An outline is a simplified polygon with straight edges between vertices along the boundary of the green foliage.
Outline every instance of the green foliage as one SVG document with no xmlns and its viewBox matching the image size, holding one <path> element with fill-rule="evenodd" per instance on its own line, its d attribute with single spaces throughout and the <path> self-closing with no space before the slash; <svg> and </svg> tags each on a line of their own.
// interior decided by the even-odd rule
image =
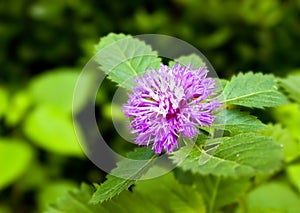
<svg viewBox="0 0 300 213">
<path fill-rule="evenodd" d="M 230 178 L 218 177 L 210 175 L 204 176 L 196 176 L 195 180 L 196 188 L 200 193 L 203 197 L 206 204 L 209 210 L 208 212 L 214 212 L 218 209 L 229 204 L 236 202 L 237 198 L 241 196 L 246 193 L 246 190 L 250 187 L 250 183 L 249 178 Z"/>
<path fill-rule="evenodd" d="M 189 154 L 187 151 L 191 148 L 187 146 L 177 151 L 174 152 L 171 157 L 174 163 L 179 163 L 179 165 L 183 170 L 187 170 L 204 175 L 211 174 L 218 176 L 227 176 L 238 177 L 248 175 L 253 175 L 259 173 L 270 173 L 280 168 L 281 162 L 281 149 L 279 145 L 274 142 L 271 138 L 249 133 L 241 134 L 228 138 L 215 139 L 209 146 L 214 146 L 208 149 L 201 148 L 196 145 Z"/>
<path fill-rule="evenodd" d="M 44 212 L 47 213 L 62 213 L 67 212 L 80 213 L 107 212 L 106 210 L 99 205 L 92 205 L 88 204 L 89 199 L 90 200 L 93 189 L 92 187 L 85 184 L 82 184 L 80 188 L 68 193 L 64 196 L 58 199 L 56 203 L 46 211 Z"/>
<path fill-rule="evenodd" d="M 136 76 L 145 73 L 147 69 L 158 68 L 160 64 L 160 60 L 157 56 L 156 52 L 152 50 L 150 46 L 139 40 L 130 36 L 126 36 L 122 34 L 115 34 L 111 33 L 106 37 L 102 38 L 99 43 L 96 47 L 96 54 L 95 59 L 100 66 L 101 70 L 108 74 L 109 78 L 113 81 L 117 83 L 121 86 L 127 88 L 131 88 L 133 83 Z"/>
<path fill-rule="evenodd" d="M 42 106 L 34 109 L 28 116 L 24 124 L 23 128 L 26 135 L 29 138 L 37 145 L 49 151 L 67 155 L 79 156 L 83 156 L 81 148 L 77 141 L 77 139 L 70 116 L 66 115 L 61 109 L 49 106 Z"/>
<path fill-rule="evenodd" d="M 294 100 L 300 104 L 300 92 L 299 88 L 300 82 L 300 76 L 290 75 L 285 79 L 281 79 L 281 84 L 286 91 L 288 93 L 290 98 Z"/>
<path fill-rule="evenodd" d="M 51 67 L 78 65 L 88 60 L 91 55 L 93 45 L 98 37 L 105 35 L 109 32 L 125 32 L 134 34 L 157 33 L 175 36 L 192 44 L 203 52 L 210 60 L 216 69 L 223 73 L 228 77 L 236 70 L 247 67 L 256 67 L 261 70 L 266 70 L 279 73 L 298 66 L 298 55 L 300 30 L 295 27 L 299 21 L 297 14 L 300 4 L 296 1 L 283 2 L 278 0 L 266 0 L 258 3 L 253 0 L 229 1 L 213 0 L 206 1 L 202 0 L 180 0 L 168 2 L 155 1 L 150 3 L 134 0 L 127 4 L 122 4 L 122 0 L 116 0 L 116 5 L 107 0 L 100 1 L 94 0 L 87 2 L 82 0 L 67 2 L 62 2 L 58 0 L 54 0 L 50 3 L 44 0 L 39 0 L 32 2 L 27 2 L 16 0 L 12 2 L 4 2 L 0 4 L 0 10 L 6 20 L 0 23 L 1 40 L 0 45 L 0 62 L 2 66 L 1 80 L 17 84 L 26 81 L 29 73 L 33 75 Z"/>
<path fill-rule="evenodd" d="M 300 206 L 300 200 L 299 196 L 290 189 L 288 185 L 283 183 L 273 182 L 261 186 L 251 192 L 246 198 L 245 209 L 237 212 L 241 212 L 258 213 L 256 212 L 271 213 L 280 213 L 286 212 L 287 213 L 295 213 L 299 212 Z"/>
<path fill-rule="evenodd" d="M 66 155 L 83 157 L 82 151 L 78 143 L 73 126 L 73 122 L 71 119 L 73 96 L 74 91 L 79 74 L 77 69 L 60 68 L 62 69 L 57 69 L 35 78 L 30 82 L 27 91 L 15 95 L 11 103 L 11 109 L 14 110 L 15 114 L 8 113 L 6 119 L 9 124 L 16 124 L 25 118 L 24 117 L 26 111 L 27 113 L 25 120 L 22 126 L 25 134 L 34 144 L 48 151 Z M 34 106 L 29 112 L 28 108 L 33 105 Z"/>
<path fill-rule="evenodd" d="M 21 91 L 13 95 L 9 101 L 7 106 L 9 110 L 6 111 L 5 116 L 5 121 L 8 126 L 14 126 L 21 122 L 28 110 L 31 105 L 31 98 L 29 94 L 25 91 Z M 10 113 L 13 112 L 15 113 Z"/>
<path fill-rule="evenodd" d="M 197 55 L 193 53 L 193 54 L 188 55 L 186 56 L 182 56 L 176 59 L 173 60 L 175 61 L 170 61 L 169 65 L 170 67 L 174 65 L 177 62 L 183 66 L 191 65 L 191 68 L 196 69 L 202 66 L 206 65 L 204 61 Z"/>
<path fill-rule="evenodd" d="M 5 89 L 0 87 L 0 119 L 2 116 L 6 111 L 8 99 L 8 95 L 6 90 Z"/>
<path fill-rule="evenodd" d="M 267 125 L 265 129 L 260 132 L 260 134 L 271 137 L 278 143 L 283 147 L 283 152 L 285 161 L 288 162 L 292 161 L 296 159 L 300 156 L 300 143 L 294 138 L 292 136 L 288 129 L 283 128 L 280 124 L 273 125 L 269 124 L 270 125 Z"/>
<path fill-rule="evenodd" d="M 139 148 L 133 152 L 128 154 L 128 159 L 123 160 L 118 163 L 116 168 L 112 170 L 110 175 L 107 176 L 107 180 L 96 189 L 98 190 L 94 193 L 90 203 L 97 203 L 102 202 L 113 197 L 118 194 L 127 189 L 132 185 L 145 174 L 152 165 L 154 159 L 154 155 L 152 150 L 147 149 L 143 148 Z"/>
<path fill-rule="evenodd" d="M 0 213 L 20 212 L 24 213 L 38 212 L 39 200 L 35 198 L 47 191 L 47 185 L 60 180 L 84 181 L 100 183 L 103 174 L 84 158 L 77 158 L 78 154 L 71 154 L 66 151 L 73 142 L 70 123 L 71 113 L 71 80 L 74 84 L 76 76 L 60 74 L 59 67 L 75 67 L 74 73 L 78 72 L 93 55 L 93 46 L 99 37 L 111 32 L 123 32 L 135 34 L 152 33 L 172 35 L 190 43 L 203 52 L 220 76 L 228 79 L 239 70 L 259 70 L 288 78 L 279 79 L 280 85 L 291 101 L 298 101 L 297 103 L 266 110 L 251 109 L 250 114 L 266 122 L 277 122 L 262 129 L 253 130 L 255 119 L 258 126 L 262 126 L 255 118 L 247 114 L 247 109 L 228 104 L 227 109 L 241 110 L 245 120 L 227 120 L 225 127 L 225 135 L 232 136 L 251 129 L 257 134 L 272 137 L 274 141 L 282 145 L 285 163 L 279 172 L 275 174 L 262 175 L 264 180 L 260 186 L 254 186 L 243 195 L 238 195 L 238 201 L 220 208 L 218 203 L 228 199 L 234 200 L 235 190 L 223 194 L 220 186 L 215 200 L 216 206 L 209 209 L 207 199 L 216 187 L 202 191 L 200 186 L 196 190 L 196 195 L 185 190 L 177 192 L 171 187 L 182 188 L 181 184 L 176 181 L 158 181 L 148 182 L 153 194 L 144 197 L 136 193 L 135 189 L 148 191 L 139 187 L 139 182 L 132 189 L 133 193 L 126 190 L 111 200 L 100 205 L 108 205 L 104 208 L 95 208 L 94 212 L 128 212 L 128 208 L 140 213 L 150 209 L 154 212 L 170 212 L 170 208 L 184 212 L 205 212 L 202 207 L 206 205 L 206 210 L 225 213 L 240 212 L 299 212 L 299 193 L 294 193 L 299 187 L 299 161 L 297 145 L 300 141 L 299 127 L 299 77 L 290 77 L 291 71 L 299 68 L 300 43 L 299 12 L 300 5 L 299 1 L 266 0 L 262 1 L 250 0 L 214 0 L 132 1 L 125 2 L 117 0 L 113 3 L 107 0 L 76 1 L 46 0 L 26 1 L 0 1 L 1 20 L 0 25 L 0 65 L 0 130 L 1 138 L 5 138 L 5 147 L 9 144 L 14 148 L 0 148 L 0 179 L 10 176 L 0 194 Z M 110 116 L 106 114 L 114 88 L 114 84 L 104 84 L 95 109 L 101 132 L 113 147 L 120 147 L 124 153 L 126 145 L 119 146 L 119 137 L 111 131 Z M 88 196 L 71 196 L 72 202 L 65 200 L 60 205 L 67 205 L 59 212 L 93 212 L 94 207 L 87 204 L 95 189 L 87 189 Z M 31 135 L 27 134 L 24 127 L 37 111 L 47 111 L 48 116 L 42 116 L 39 122 L 32 122 Z M 56 79 L 46 86 L 47 81 L 41 80 L 42 84 L 32 95 L 31 83 L 50 74 Z M 34 162 L 30 166 L 25 160 L 20 164 L 28 147 L 34 155 Z M 49 129 L 45 128 L 48 122 L 60 126 L 65 124 L 67 127 Z M 271 180 L 285 187 L 261 188 L 268 185 Z M 191 200 L 190 205 L 200 204 L 192 210 L 182 203 L 187 199 Z M 215 186 L 215 175 L 205 182 L 205 186 Z M 16 168 L 15 162 L 20 162 L 18 177 L 9 174 L 14 173 Z M 267 99 L 250 103 L 258 106 L 271 101 Z M 194 189 L 196 183 L 192 182 L 185 186 L 189 190 Z M 185 181 L 196 176 L 193 174 L 186 174 Z M 249 195 L 258 201 L 249 202 Z M 228 189 L 231 185 L 235 188 L 234 183 L 228 181 Z M 252 179 L 259 179 L 261 175 L 255 175 Z M 252 195 L 259 187 L 260 193 Z M 51 138 L 59 142 L 47 140 L 43 138 Z M 36 142 L 37 137 L 44 142 Z M 292 183 L 294 192 L 289 188 Z M 40 130 L 43 139 L 38 135 Z M 58 130 L 59 136 L 54 136 Z M 18 142 L 17 149 L 14 142 Z M 64 140 L 58 139 L 60 135 Z"/>
<path fill-rule="evenodd" d="M 15 181 L 19 178 L 21 178 L 30 165 L 34 153 L 31 147 L 22 141 L 10 139 L 2 138 L 0 138 L 0 166 L 1 170 L 0 181 L 0 189 L 2 189 Z"/>
<path fill-rule="evenodd" d="M 184 212 L 195 212 L 206 213 L 206 209 L 201 195 L 193 188 L 184 185 L 180 185 L 173 176 L 170 174 L 155 179 L 139 182 L 132 190 L 133 192 L 126 191 L 122 192 L 119 196 L 114 198 L 111 200 L 101 204 L 92 205 L 87 203 L 92 193 L 92 188 L 84 184 L 83 184 L 79 190 L 76 190 L 66 195 L 57 201 L 47 212 L 48 213 L 72 212 L 77 213 L 83 213 L 87 212 L 91 213 L 95 212 L 107 212 L 111 213 L 116 212 L 129 212 L 138 213 L 147 210 L 147 211 L 156 213 L 171 212 L 177 213 Z M 141 204 L 143 205 L 136 205 Z"/>
<path fill-rule="evenodd" d="M 279 122 L 285 127 L 286 127 L 294 138 L 300 142 L 300 134 L 299 130 L 300 122 L 299 116 L 300 118 L 300 111 L 299 104 L 293 103 L 291 104 L 290 104 L 278 107 L 272 110 L 272 113 L 275 120 Z"/>
<path fill-rule="evenodd" d="M 281 144 L 276 143 L 272 138 L 279 138 L 272 135 L 268 137 L 251 133 L 261 130 L 260 134 L 269 135 L 268 131 L 262 132 L 266 125 L 247 112 L 243 112 L 238 109 L 228 109 L 218 112 L 216 122 L 211 126 L 211 131 L 220 130 L 225 130 L 229 132 L 231 137 L 224 137 L 212 139 L 202 147 L 190 143 L 170 155 L 174 164 L 178 164 L 185 171 L 191 171 L 195 174 L 201 174 L 195 184 L 199 187 L 208 211 L 212 212 L 233 202 L 250 187 L 247 177 L 259 174 L 270 175 L 281 167 L 282 157 Z M 110 79 L 122 85 L 126 80 L 143 73 L 146 69 L 133 68 L 139 63 L 130 60 L 138 49 L 138 56 L 145 57 L 152 52 L 151 48 L 138 40 L 122 34 L 110 34 L 106 37 L 102 38 L 96 47 L 97 53 L 96 59 L 103 71 L 107 73 Z M 250 72 L 233 77 L 231 81 L 221 81 L 220 83 L 225 85 L 223 96 L 226 104 L 260 108 L 277 106 L 287 102 L 285 96 L 278 91 L 275 77 L 271 75 L 255 74 Z M 137 181 L 150 168 L 155 157 L 152 152 L 146 149 L 139 149 L 127 156 L 139 161 L 126 160 L 120 161 L 115 169 L 107 176 L 107 180 L 98 187 L 89 202 L 93 204 L 98 204 L 111 199 L 120 199 L 127 189 L 134 184 L 141 185 Z M 180 57 L 177 61 L 186 65 L 195 62 L 192 66 L 197 67 L 203 65 L 203 61 L 195 55 Z M 150 59 L 145 59 L 145 64 L 149 67 Z M 226 193 L 231 194 L 225 199 L 221 199 Z M 121 63 L 121 68 L 113 68 Z M 137 190 L 132 194 L 142 193 Z M 131 84 L 126 83 L 129 89 Z M 154 189 L 152 185 L 148 190 Z M 170 65 L 175 63 L 170 61 Z M 229 189 L 228 185 L 233 185 Z M 176 204 L 176 209 L 180 208 Z"/>
<path fill-rule="evenodd" d="M 43 105 L 54 106 L 58 108 L 67 113 L 72 113 L 72 103 L 74 90 L 79 74 L 77 69 L 61 68 L 37 77 L 30 82 L 29 89 L 30 94 L 34 102 L 38 105 Z"/>
<path fill-rule="evenodd" d="M 259 120 L 254 116 L 250 116 L 248 112 L 243 112 L 237 109 L 232 109 L 230 110 L 224 110 L 220 112 L 216 115 L 216 118 L 212 126 L 212 128 L 219 129 L 223 129 L 229 131 L 232 135 L 245 132 L 250 132 L 260 130 L 266 126 Z"/>
<path fill-rule="evenodd" d="M 251 72 L 244 74 L 241 73 L 233 77 L 229 83 L 225 86 L 224 91 L 225 100 L 226 104 L 231 104 L 249 107 L 263 108 L 266 107 L 275 107 L 287 103 L 284 95 L 277 91 L 278 87 L 276 83 L 275 77 L 271 75 L 264 75 L 261 73 L 254 74 Z"/>
<path fill-rule="evenodd" d="M 288 166 L 286 170 L 287 174 L 288 177 L 291 183 L 297 188 L 298 192 L 300 192 L 300 164 L 298 164 L 300 163 Z"/>
<path fill-rule="evenodd" d="M 165 175 L 158 178 L 153 179 L 140 182 L 133 188 L 133 192 L 136 192 L 136 196 L 140 195 L 144 197 L 147 203 L 152 204 L 149 210 L 156 208 L 162 209 L 156 212 L 172 212 L 176 213 L 183 212 L 198 212 L 203 213 L 207 212 L 203 199 L 200 193 L 191 186 L 179 184 L 177 180 L 173 177 L 172 172 L 171 174 Z"/>
<path fill-rule="evenodd" d="M 51 183 L 43 187 L 43 188 L 38 195 L 37 200 L 38 200 L 39 208 L 39 212 L 42 212 L 49 208 L 48 207 L 48 206 L 53 203 L 56 202 L 57 198 L 58 197 L 64 194 L 69 191 L 73 190 L 76 186 L 77 185 L 72 182 L 68 181 L 56 181 L 58 182 Z"/>
</svg>

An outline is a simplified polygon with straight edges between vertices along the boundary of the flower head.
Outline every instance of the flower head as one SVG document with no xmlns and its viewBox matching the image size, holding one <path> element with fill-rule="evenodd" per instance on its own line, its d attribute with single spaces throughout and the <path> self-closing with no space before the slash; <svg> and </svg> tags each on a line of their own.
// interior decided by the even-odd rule
<svg viewBox="0 0 300 213">
<path fill-rule="evenodd" d="M 165 149 L 168 153 L 178 147 L 177 140 L 179 136 L 192 138 L 199 133 L 198 126 L 207 127 L 213 123 L 215 117 L 212 112 L 217 110 L 220 104 L 213 96 L 216 87 L 216 83 L 214 79 L 207 77 L 208 71 L 204 65 L 198 69 L 190 69 L 190 66 L 182 66 L 177 63 L 171 68 L 165 65 L 161 65 L 159 70 L 152 69 L 147 71 L 147 73 L 140 78 L 136 78 L 136 86 L 133 91 L 129 96 L 128 102 L 123 106 L 123 110 L 126 116 L 132 118 L 131 123 L 132 133 L 136 134 L 135 142 L 139 145 L 146 145 L 153 144 L 152 148 L 157 155 Z"/>
</svg>

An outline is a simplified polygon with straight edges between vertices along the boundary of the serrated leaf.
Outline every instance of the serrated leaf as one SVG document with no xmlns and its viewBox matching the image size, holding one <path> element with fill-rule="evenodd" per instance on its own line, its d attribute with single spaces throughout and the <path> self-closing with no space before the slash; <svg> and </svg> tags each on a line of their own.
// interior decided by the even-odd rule
<svg viewBox="0 0 300 213">
<path fill-rule="evenodd" d="M 110 33 L 106 36 L 101 38 L 99 43 L 96 45 L 95 46 L 95 52 L 96 54 L 102 49 L 112 44 L 117 41 L 121 40 L 125 38 L 129 38 L 132 36 L 127 35 L 127 36 L 121 33 L 121 34 Z"/>
<path fill-rule="evenodd" d="M 219 145 L 207 150 L 195 146 L 189 154 L 190 147 L 186 146 L 175 152 L 171 157 L 174 163 L 178 164 L 185 171 L 189 170 L 195 173 L 204 174 L 202 175 L 212 174 L 218 176 L 229 176 L 236 177 L 261 173 L 270 173 L 279 168 L 281 164 L 282 154 L 280 146 L 271 139 L 273 138 L 248 133 L 246 134 L 242 134 L 236 135 L 230 138 L 225 138 L 215 139 L 214 141 L 219 143 Z"/>
<path fill-rule="evenodd" d="M 90 202 L 95 204 L 110 199 L 116 195 L 127 189 L 146 173 L 150 167 L 151 167 L 155 157 L 153 151 L 148 149 L 142 148 L 138 148 L 133 152 L 128 154 L 129 160 L 125 159 L 119 162 L 116 168 L 111 171 L 111 174 L 107 175 L 107 180 L 102 184 L 98 187 L 92 198 Z M 120 176 L 125 177 L 120 179 Z"/>
<path fill-rule="evenodd" d="M 278 91 L 278 87 L 276 83 L 275 77 L 272 75 L 264 75 L 261 73 L 255 73 L 249 72 L 245 74 L 241 73 L 240 72 L 237 76 L 233 76 L 231 80 L 226 86 L 224 90 L 224 98 L 225 98 L 224 102 L 227 104 L 231 104 L 249 107 L 263 108 L 266 107 L 275 107 L 287 103 L 285 96 Z"/>
<path fill-rule="evenodd" d="M 88 212 L 91 213 L 106 212 L 113 213 L 117 212 L 124 213 L 130 212 L 135 213 L 145 212 L 158 213 L 170 212 L 177 213 L 185 212 L 189 213 L 191 212 L 206 213 L 205 206 L 201 195 L 192 187 L 179 184 L 173 176 L 172 173 L 164 176 L 150 180 L 140 182 L 133 188 L 131 192 L 127 190 L 123 192 L 118 196 L 114 197 L 113 199 L 101 204 L 92 205 L 88 205 L 87 201 L 91 196 L 93 189 L 84 184 L 80 190 L 76 190 L 59 199 L 46 213 L 61 213 L 65 212 L 80 213 L 84 213 Z"/>
<path fill-rule="evenodd" d="M 211 127 L 214 128 L 219 129 L 223 129 L 228 131 L 232 134 L 236 134 L 246 132 L 250 132 L 260 130 L 266 126 L 259 120 L 254 116 L 248 114 L 250 113 L 246 112 L 242 112 L 236 109 L 232 109 L 230 110 L 224 110 L 220 112 L 216 115 L 216 119 Z"/>
<path fill-rule="evenodd" d="M 201 67 L 206 65 L 204 61 L 200 58 L 200 56 L 193 53 L 193 54 L 188 55 L 186 56 L 182 56 L 176 59 L 173 60 L 175 61 L 170 61 L 169 66 L 170 67 L 171 67 L 177 62 L 184 66 L 191 65 L 192 70 L 193 69 L 197 69 Z"/>
<path fill-rule="evenodd" d="M 214 212 L 218 209 L 224 206 L 236 202 L 237 198 L 244 194 L 246 190 L 250 187 L 250 183 L 249 178 L 232 178 L 218 177 L 210 175 L 206 176 L 196 176 L 195 182 L 197 189 L 202 195 L 207 207 L 209 208 L 209 212 Z"/>
<path fill-rule="evenodd" d="M 117 83 L 121 86 L 130 89 L 134 85 L 134 81 L 135 77 L 142 74 L 146 72 L 146 69 L 159 68 L 161 59 L 157 57 L 157 53 L 151 49 L 151 46 L 145 44 L 145 42 L 139 40 L 128 35 L 111 33 L 100 40 L 99 44 L 95 47 L 97 52 L 95 58 L 96 62 L 100 65 L 101 70 L 105 72 L 111 80 Z"/>
<path fill-rule="evenodd" d="M 299 90 L 300 84 L 300 76 L 293 75 L 289 75 L 286 79 L 280 79 L 281 86 L 285 89 L 286 92 L 288 92 L 290 98 L 294 100 L 299 103 L 300 103 L 300 88 Z"/>
</svg>

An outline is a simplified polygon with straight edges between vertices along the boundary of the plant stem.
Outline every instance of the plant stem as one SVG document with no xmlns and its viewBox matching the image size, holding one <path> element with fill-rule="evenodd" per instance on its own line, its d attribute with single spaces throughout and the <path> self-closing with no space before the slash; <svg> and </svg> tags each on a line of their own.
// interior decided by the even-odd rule
<svg viewBox="0 0 300 213">
<path fill-rule="evenodd" d="M 219 186 L 221 178 L 222 177 L 216 177 L 216 180 L 214 190 L 213 190 L 209 205 L 208 213 L 213 213 L 214 209 L 215 202 L 217 194 L 217 193 Z"/>
</svg>

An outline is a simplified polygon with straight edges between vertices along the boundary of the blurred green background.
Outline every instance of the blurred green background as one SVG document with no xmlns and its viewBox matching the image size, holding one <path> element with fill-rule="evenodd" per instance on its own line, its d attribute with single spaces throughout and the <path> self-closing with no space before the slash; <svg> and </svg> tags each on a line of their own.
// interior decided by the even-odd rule
<svg viewBox="0 0 300 213">
<path fill-rule="evenodd" d="M 111 32 L 131 34 L 158 33 L 177 37 L 197 47 L 211 62 L 220 77 L 227 78 L 241 70 L 246 71 L 252 70 L 284 76 L 300 69 L 300 0 L 226 0 L 169 0 L 165 1 L 153 0 L 140 1 L 76 0 L 1 0 L 0 5 L 0 166 L 0 213 L 17 212 L 41 212 L 62 193 L 84 181 L 89 183 L 102 181 L 105 174 L 98 170 L 82 153 L 73 130 L 71 113 L 73 89 L 78 75 L 85 64 L 93 54 L 94 46 L 100 38 Z M 107 81 L 104 88 L 107 95 L 100 95 L 97 100 L 97 114 L 102 133 L 108 137 L 112 146 L 120 152 L 124 152 L 129 148 L 116 145 L 119 138 L 112 129 L 110 110 L 110 99 L 115 86 Z M 265 121 L 281 120 L 286 114 L 264 117 Z M 293 123 L 293 128 L 298 125 Z"/>
</svg>

